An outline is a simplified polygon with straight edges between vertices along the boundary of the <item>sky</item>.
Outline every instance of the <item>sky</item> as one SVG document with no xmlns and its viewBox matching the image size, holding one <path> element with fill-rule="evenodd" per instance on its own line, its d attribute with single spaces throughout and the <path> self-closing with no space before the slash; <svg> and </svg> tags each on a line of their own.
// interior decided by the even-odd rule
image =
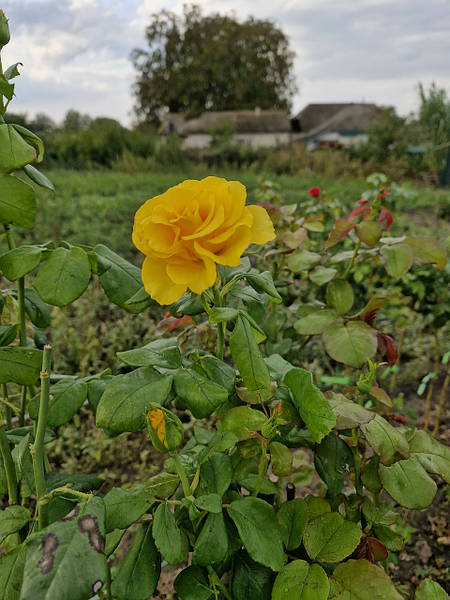
<svg viewBox="0 0 450 600">
<path fill-rule="evenodd" d="M 299 90 L 293 101 L 293 115 L 311 102 L 374 102 L 380 105 L 394 106 L 402 116 L 418 108 L 417 84 L 420 80 L 427 86 L 433 81 L 450 92 L 450 0 L 277 0 L 197 0 L 205 12 L 234 13 L 239 20 L 251 16 L 274 21 L 289 37 L 292 49 L 296 52 L 295 73 Z M 129 125 L 134 119 L 131 89 L 135 76 L 129 53 L 136 47 L 145 48 L 145 28 L 152 14 L 165 9 L 181 14 L 184 0 L 0 0 L 0 5 L 9 19 L 12 39 L 2 52 L 3 67 L 19 61 L 23 63 L 20 77 L 16 79 L 16 97 L 10 105 L 11 112 L 24 112 L 31 116 L 42 111 L 59 122 L 69 108 L 94 116 L 109 116 Z"/>
</svg>

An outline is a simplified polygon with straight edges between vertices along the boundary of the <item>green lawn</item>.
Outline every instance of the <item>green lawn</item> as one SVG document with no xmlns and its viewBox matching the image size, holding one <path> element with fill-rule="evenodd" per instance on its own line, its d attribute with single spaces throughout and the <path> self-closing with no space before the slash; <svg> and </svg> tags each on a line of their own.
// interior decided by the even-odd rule
<svg viewBox="0 0 450 600">
<path fill-rule="evenodd" d="M 131 232 L 134 213 L 145 200 L 188 178 L 201 178 L 211 174 L 239 180 L 247 186 L 251 202 L 258 185 L 259 175 L 250 172 L 224 171 L 209 172 L 199 168 L 190 168 L 183 171 L 131 174 L 102 171 L 56 171 L 47 173 L 56 186 L 56 195 L 40 193 L 38 215 L 35 229 L 37 241 L 51 240 L 58 242 L 64 239 L 73 243 L 93 244 L 103 242 L 120 253 L 129 257 L 136 255 L 131 242 Z M 267 179 L 279 183 L 282 199 L 289 203 L 297 202 L 301 205 L 302 201 L 308 199 L 308 188 L 319 185 L 328 196 L 337 196 L 344 205 L 351 207 L 359 198 L 366 185 L 363 179 L 347 178 L 333 179 L 314 176 L 284 176 L 268 175 Z M 433 227 L 430 217 L 436 214 L 440 206 L 449 200 L 450 192 L 406 184 L 403 188 L 406 194 L 393 199 L 393 212 L 397 214 L 407 213 L 397 221 L 402 230 L 412 228 L 417 232 L 422 226 Z M 411 211 L 420 213 L 411 219 Z M 28 240 L 33 239 L 30 234 L 25 234 Z"/>
</svg>

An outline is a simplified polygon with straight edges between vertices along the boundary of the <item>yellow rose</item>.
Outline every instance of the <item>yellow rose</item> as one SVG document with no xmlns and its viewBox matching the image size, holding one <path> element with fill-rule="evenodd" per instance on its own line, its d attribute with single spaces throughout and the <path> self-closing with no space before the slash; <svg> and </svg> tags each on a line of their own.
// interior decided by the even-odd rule
<svg viewBox="0 0 450 600">
<path fill-rule="evenodd" d="M 263 244 L 275 238 L 273 225 L 265 209 L 259 206 L 246 206 L 246 188 L 241 183 L 211 176 L 201 180 L 187 180 L 144 203 L 136 212 L 132 237 L 134 245 L 146 256 L 142 269 L 142 278 L 146 292 L 160 304 L 170 304 L 178 300 L 188 288 L 193 292 L 199 294 L 213 285 L 217 277 L 217 264 L 234 267 L 240 264 L 241 255 L 251 243 Z"/>
</svg>

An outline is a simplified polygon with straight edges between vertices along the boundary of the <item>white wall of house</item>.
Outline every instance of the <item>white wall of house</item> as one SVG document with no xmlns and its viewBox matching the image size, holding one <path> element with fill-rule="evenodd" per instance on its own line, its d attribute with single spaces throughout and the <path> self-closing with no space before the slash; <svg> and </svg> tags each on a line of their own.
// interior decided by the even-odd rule
<svg viewBox="0 0 450 600">
<path fill-rule="evenodd" d="M 243 144 L 248 144 L 256 148 L 263 147 L 274 147 L 288 144 L 291 140 L 292 134 L 288 132 L 280 132 L 278 133 L 238 133 L 233 136 L 233 141 Z M 182 139 L 182 144 L 184 148 L 204 149 L 208 147 L 211 141 L 211 135 L 200 133 L 198 134 L 190 134 L 186 137 Z"/>
</svg>

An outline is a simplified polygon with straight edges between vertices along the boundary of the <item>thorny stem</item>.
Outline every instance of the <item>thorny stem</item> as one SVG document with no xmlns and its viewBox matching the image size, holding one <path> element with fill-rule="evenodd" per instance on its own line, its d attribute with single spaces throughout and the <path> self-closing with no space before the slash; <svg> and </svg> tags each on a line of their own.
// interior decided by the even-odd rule
<svg viewBox="0 0 450 600">
<path fill-rule="evenodd" d="M 27 386 L 23 386 L 22 388 L 21 397 L 20 409 L 19 418 L 19 427 L 23 427 L 25 423 L 26 402 L 27 398 Z"/>
<path fill-rule="evenodd" d="M 16 472 L 8 440 L 3 425 L 0 425 L 0 453 L 3 459 L 4 468 L 5 468 L 8 492 L 9 500 L 9 504 L 18 504 L 19 502 L 18 490 Z"/>
<path fill-rule="evenodd" d="M 31 449 L 32 451 L 33 467 L 35 483 L 39 514 L 39 529 L 45 528 L 48 523 L 48 510 L 47 503 L 40 503 L 46 493 L 44 463 L 44 439 L 48 416 L 49 398 L 49 377 L 51 358 L 51 345 L 44 345 L 41 375 L 41 388 L 39 412 L 35 441 Z"/>
<path fill-rule="evenodd" d="M 434 386 L 434 380 L 431 380 L 428 389 L 425 403 L 424 426 L 424 430 L 427 431 L 428 429 L 430 417 L 430 410 L 431 400 L 433 392 Z M 433 370 L 437 377 L 439 374 L 439 361 L 440 355 L 439 334 L 437 330 L 434 335 L 435 345 L 435 351 L 434 368 Z"/>
<path fill-rule="evenodd" d="M 353 254 L 350 262 L 347 268 L 342 277 L 344 279 L 346 279 L 352 270 L 355 263 L 355 260 L 361 245 L 361 241 L 359 240 L 358 240 L 355 246 Z"/>
<path fill-rule="evenodd" d="M 362 496 L 363 490 L 361 479 L 361 456 L 358 448 L 359 436 L 359 429 L 352 429 L 352 451 L 354 458 L 355 485 L 356 493 Z"/>
</svg>

